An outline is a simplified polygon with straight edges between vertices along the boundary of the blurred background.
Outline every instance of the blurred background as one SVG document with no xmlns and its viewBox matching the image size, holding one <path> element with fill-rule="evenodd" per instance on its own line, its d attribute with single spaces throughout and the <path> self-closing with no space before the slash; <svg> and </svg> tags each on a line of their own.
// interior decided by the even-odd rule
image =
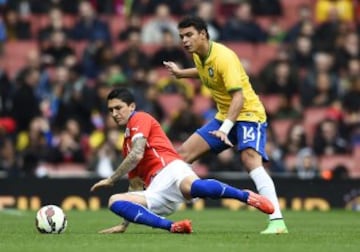
<svg viewBox="0 0 360 252">
<path fill-rule="evenodd" d="M 197 80 L 173 79 L 162 65 L 163 60 L 175 61 L 183 67 L 193 66 L 191 58 L 182 48 L 177 34 L 177 22 L 183 15 L 195 15 L 206 19 L 211 39 L 226 44 L 237 53 L 248 73 L 253 86 L 265 105 L 269 121 L 267 151 L 271 160 L 265 165 L 273 177 L 307 180 L 356 179 L 360 176 L 360 1 L 354 0 L 184 0 L 92 0 L 88 1 L 42 0 L 0 0 L 0 178 L 96 178 L 109 176 L 121 160 L 122 134 L 107 113 L 106 96 L 113 87 L 123 86 L 132 89 L 137 100 L 138 109 L 149 112 L 159 120 L 176 147 L 199 127 L 214 115 L 215 109 L 208 92 Z M 200 176 L 247 177 L 234 150 L 227 150 L 218 156 L 208 155 L 194 164 L 194 169 Z"/>
</svg>

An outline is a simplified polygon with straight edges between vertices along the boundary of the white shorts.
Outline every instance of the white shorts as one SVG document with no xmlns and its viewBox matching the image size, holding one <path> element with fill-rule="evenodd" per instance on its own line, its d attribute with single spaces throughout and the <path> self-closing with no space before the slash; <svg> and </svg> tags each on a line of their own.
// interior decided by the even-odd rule
<svg viewBox="0 0 360 252">
<path fill-rule="evenodd" d="M 145 197 L 147 204 L 149 210 L 159 215 L 164 216 L 171 214 L 177 210 L 182 203 L 186 202 L 186 200 L 182 194 L 180 190 L 180 184 L 185 177 L 192 176 L 196 176 L 196 175 L 191 168 L 190 165 L 181 160 L 175 160 L 163 168 L 153 179 L 148 187 L 145 191 L 140 191 L 130 192 L 128 193 L 134 194 L 141 195 Z"/>
</svg>

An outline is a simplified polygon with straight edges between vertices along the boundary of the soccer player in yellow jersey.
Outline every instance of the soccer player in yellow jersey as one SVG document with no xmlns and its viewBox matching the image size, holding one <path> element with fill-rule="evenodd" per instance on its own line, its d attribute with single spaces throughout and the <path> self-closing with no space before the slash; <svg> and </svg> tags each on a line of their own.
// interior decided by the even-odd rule
<svg viewBox="0 0 360 252">
<path fill-rule="evenodd" d="M 265 196 L 273 203 L 275 210 L 273 214 L 269 215 L 269 226 L 260 233 L 265 234 L 277 234 L 288 233 L 280 208 L 273 181 L 266 171 L 263 166 L 263 160 L 267 161 L 268 157 L 265 151 L 267 122 L 265 110 L 259 98 L 253 90 L 248 77 L 242 65 L 235 52 L 223 45 L 210 40 L 206 24 L 203 20 L 197 17 L 189 17 L 184 19 L 178 24 L 179 34 L 184 47 L 193 57 L 196 68 L 181 69 L 174 62 L 164 61 L 165 66 L 176 78 L 200 78 L 202 83 L 209 89 L 213 98 L 216 103 L 218 111 L 214 119 L 199 129 L 186 140 L 179 149 L 180 154 L 186 162 L 192 163 L 208 151 L 219 153 L 228 148 L 235 146 L 240 154 L 240 159 L 254 182 L 259 193 Z"/>
</svg>

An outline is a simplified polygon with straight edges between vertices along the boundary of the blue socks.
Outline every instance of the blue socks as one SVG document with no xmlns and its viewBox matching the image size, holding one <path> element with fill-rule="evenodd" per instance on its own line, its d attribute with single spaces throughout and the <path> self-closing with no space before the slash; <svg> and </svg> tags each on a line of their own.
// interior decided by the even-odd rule
<svg viewBox="0 0 360 252">
<path fill-rule="evenodd" d="M 239 189 L 233 187 L 216 180 L 212 179 L 198 179 L 193 182 L 191 189 L 191 196 L 194 198 L 198 197 L 201 198 L 210 198 L 214 199 L 225 198 L 230 198 L 239 200 L 243 202 L 247 202 L 248 197 L 249 193 Z"/>
<path fill-rule="evenodd" d="M 155 214 L 151 212 L 146 208 L 139 204 L 128 201 L 119 200 L 115 202 L 110 206 L 110 210 L 116 214 L 131 222 L 139 224 L 144 224 L 155 228 L 159 228 L 163 229 L 170 230 L 173 222 Z"/>
</svg>

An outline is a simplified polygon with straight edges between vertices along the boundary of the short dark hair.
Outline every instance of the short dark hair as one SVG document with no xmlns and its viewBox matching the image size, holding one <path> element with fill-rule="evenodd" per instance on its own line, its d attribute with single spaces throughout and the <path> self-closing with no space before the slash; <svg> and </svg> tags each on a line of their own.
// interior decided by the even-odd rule
<svg viewBox="0 0 360 252">
<path fill-rule="evenodd" d="M 199 33 L 203 30 L 206 32 L 206 36 L 209 40 L 209 35 L 206 22 L 201 18 L 196 16 L 190 16 L 184 18 L 178 23 L 178 27 L 179 29 L 182 28 L 194 27 Z"/>
<path fill-rule="evenodd" d="M 124 88 L 115 88 L 117 89 L 113 89 L 109 94 L 108 93 L 107 100 L 115 99 L 119 99 L 126 103 L 128 105 L 135 102 L 134 96 L 128 89 Z"/>
</svg>

